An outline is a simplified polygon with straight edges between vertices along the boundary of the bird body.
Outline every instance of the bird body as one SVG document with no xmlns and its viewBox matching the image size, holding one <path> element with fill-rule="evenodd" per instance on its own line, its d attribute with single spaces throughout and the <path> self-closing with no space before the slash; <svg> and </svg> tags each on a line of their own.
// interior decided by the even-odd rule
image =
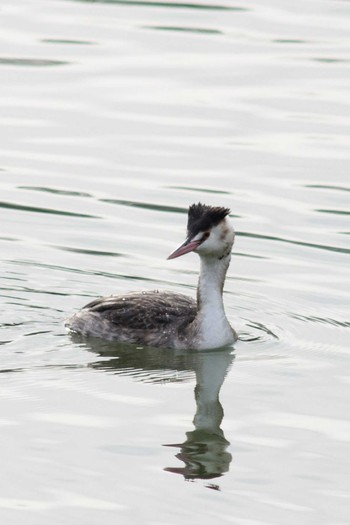
<svg viewBox="0 0 350 525">
<path fill-rule="evenodd" d="M 191 298 L 181 294 L 175 294 L 171 292 L 154 290 L 127 294 L 122 296 L 114 296 L 104 297 L 94 300 L 73 316 L 69 321 L 73 330 L 83 334 L 102 338 L 108 340 L 163 347 L 180 347 L 181 345 L 178 334 L 184 324 L 189 324 L 196 318 L 196 302 Z"/>
<path fill-rule="evenodd" d="M 71 330 L 87 336 L 99 337 L 103 339 L 152 346 L 180 349 L 207 349 L 230 345 L 237 339 L 236 333 L 230 325 L 225 314 L 222 296 L 224 282 L 231 256 L 231 250 L 234 240 L 234 231 L 227 218 L 229 209 L 207 206 L 199 203 L 192 205 L 189 209 L 187 230 L 188 236 L 185 242 L 167 258 L 172 259 L 194 250 L 200 255 L 201 263 L 200 274 L 197 292 L 197 301 L 183 294 L 176 294 L 169 291 L 147 291 L 123 295 L 98 298 L 88 304 L 66 321 L 66 326 Z"/>
</svg>

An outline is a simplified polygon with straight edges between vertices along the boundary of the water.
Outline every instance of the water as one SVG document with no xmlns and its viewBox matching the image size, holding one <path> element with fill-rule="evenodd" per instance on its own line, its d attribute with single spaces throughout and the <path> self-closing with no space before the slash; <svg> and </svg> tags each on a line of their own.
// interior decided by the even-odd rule
<svg viewBox="0 0 350 525">
<path fill-rule="evenodd" d="M 344 1 L 282 2 L 168 2 L 3 0 L 0 62 L 1 146 L 0 199 L 2 272 L 1 389 L 0 516 L 3 524 L 162 524 L 195 523 L 346 525 L 350 508 L 348 485 L 350 427 L 349 406 L 349 172 L 350 4 Z M 233 350 L 185 354 L 81 340 L 65 334 L 63 319 L 97 295 L 144 289 L 164 288 L 195 295 L 198 262 L 194 254 L 169 262 L 165 258 L 184 238 L 187 205 L 198 201 L 231 207 L 237 236 L 225 294 L 226 310 L 241 338 Z"/>
</svg>

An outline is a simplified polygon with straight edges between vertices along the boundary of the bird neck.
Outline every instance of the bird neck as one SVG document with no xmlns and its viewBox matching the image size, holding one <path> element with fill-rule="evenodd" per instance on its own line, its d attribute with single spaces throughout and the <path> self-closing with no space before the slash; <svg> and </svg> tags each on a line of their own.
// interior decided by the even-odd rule
<svg viewBox="0 0 350 525">
<path fill-rule="evenodd" d="M 209 317 L 213 320 L 214 318 L 225 316 L 223 300 L 222 294 L 226 275 L 230 263 L 231 255 L 230 254 L 219 259 L 219 258 L 211 256 L 201 256 L 200 261 L 200 273 L 197 291 L 197 305 L 198 311 L 204 318 Z"/>
<path fill-rule="evenodd" d="M 223 417 L 223 410 L 219 400 L 219 393 L 227 372 L 233 361 L 233 355 L 230 350 L 225 350 L 220 352 L 200 353 L 195 367 L 196 378 L 195 397 L 197 409 L 193 420 L 196 430 L 206 430 L 218 435 L 223 435 L 220 427 Z"/>
</svg>

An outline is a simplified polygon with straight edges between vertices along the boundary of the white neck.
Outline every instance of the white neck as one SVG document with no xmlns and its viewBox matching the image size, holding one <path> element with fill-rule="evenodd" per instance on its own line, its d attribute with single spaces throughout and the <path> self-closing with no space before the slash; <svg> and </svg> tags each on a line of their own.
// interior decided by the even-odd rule
<svg viewBox="0 0 350 525">
<path fill-rule="evenodd" d="M 222 434 L 220 427 L 223 417 L 223 410 L 219 400 L 219 393 L 229 367 L 234 359 L 230 349 L 218 352 L 206 352 L 201 354 L 196 364 L 195 370 L 196 374 L 196 381 L 195 396 L 197 409 L 193 420 L 196 430 L 206 430 L 218 435 Z"/>
<path fill-rule="evenodd" d="M 213 348 L 227 345 L 233 343 L 235 339 L 234 334 L 226 317 L 224 307 L 222 293 L 227 270 L 230 263 L 231 254 L 220 259 L 214 256 L 202 255 L 200 258 L 200 273 L 197 294 L 197 300 L 198 308 L 197 321 L 199 324 L 199 331 L 201 339 L 200 348 Z"/>
</svg>

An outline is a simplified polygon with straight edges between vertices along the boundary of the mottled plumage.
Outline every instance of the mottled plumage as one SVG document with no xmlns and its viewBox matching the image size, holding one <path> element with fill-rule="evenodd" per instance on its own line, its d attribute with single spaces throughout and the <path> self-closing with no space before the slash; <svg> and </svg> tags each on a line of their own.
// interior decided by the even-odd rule
<svg viewBox="0 0 350 525">
<path fill-rule="evenodd" d="M 139 344 L 147 344 L 157 346 L 172 347 L 168 339 L 178 339 L 178 344 L 186 339 L 186 327 L 194 321 L 197 311 L 196 301 L 187 296 L 165 291 L 146 291 L 138 293 L 132 293 L 121 296 L 111 296 L 98 298 L 85 306 L 68 320 L 67 326 L 84 335 L 96 336 L 108 340 L 115 340 Z M 178 335 L 180 330 L 183 336 Z"/>
</svg>

